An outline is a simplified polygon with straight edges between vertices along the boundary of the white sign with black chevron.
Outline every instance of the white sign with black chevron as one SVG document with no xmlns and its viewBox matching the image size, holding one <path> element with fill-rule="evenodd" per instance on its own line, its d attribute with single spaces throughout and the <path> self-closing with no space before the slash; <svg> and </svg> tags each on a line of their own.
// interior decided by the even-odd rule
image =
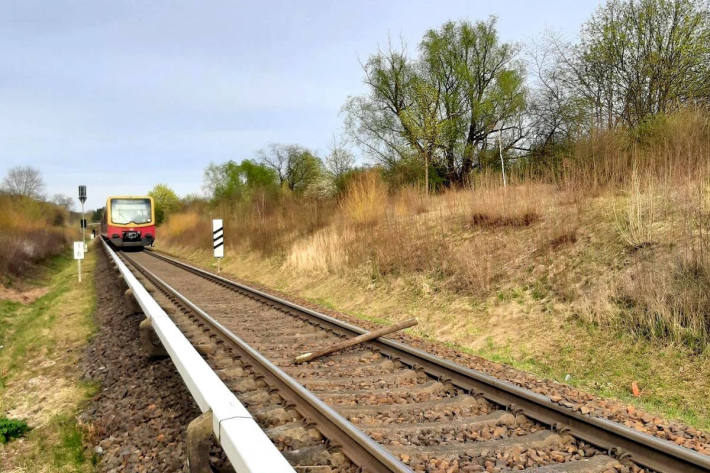
<svg viewBox="0 0 710 473">
<path fill-rule="evenodd" d="M 224 258 L 224 252 L 223 223 L 222 219 L 213 219 L 213 239 L 214 257 L 219 258 Z"/>
</svg>

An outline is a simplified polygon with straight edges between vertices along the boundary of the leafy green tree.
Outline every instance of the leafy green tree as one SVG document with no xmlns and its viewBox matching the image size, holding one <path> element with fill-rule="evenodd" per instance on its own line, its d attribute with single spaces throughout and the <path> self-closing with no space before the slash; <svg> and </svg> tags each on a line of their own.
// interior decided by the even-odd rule
<svg viewBox="0 0 710 473">
<path fill-rule="evenodd" d="M 180 206 L 180 201 L 177 195 L 171 188 L 164 184 L 158 184 L 147 194 L 154 199 L 156 223 L 159 225 L 164 222 L 168 215 L 177 210 Z"/>
<path fill-rule="evenodd" d="M 250 160 L 245 160 L 238 164 L 231 160 L 222 164 L 210 164 L 205 171 L 204 182 L 204 187 L 214 200 L 221 200 L 240 201 L 249 197 L 254 191 L 259 190 L 274 194 L 278 192 L 277 176 L 275 171 L 263 165 Z"/>
<path fill-rule="evenodd" d="M 272 144 L 265 149 L 259 151 L 259 158 L 261 165 L 272 170 L 278 177 L 280 185 L 286 187 L 294 192 L 301 193 L 307 190 L 309 186 L 320 180 L 323 173 L 323 163 L 316 155 L 307 149 L 297 145 L 286 145 Z"/>
<path fill-rule="evenodd" d="M 346 129 L 363 149 L 388 167 L 394 166 L 397 161 L 417 156 L 427 173 L 431 165 L 444 170 L 448 184 L 463 184 L 475 166 L 481 164 L 478 156 L 494 145 L 491 136 L 502 134 L 506 151 L 514 149 L 524 136 L 520 118 L 527 102 L 523 67 L 517 59 L 518 47 L 499 41 L 495 26 L 495 18 L 485 22 L 448 22 L 438 29 L 428 31 L 420 45 L 420 56 L 415 60 L 408 60 L 405 49 L 381 51 L 371 57 L 364 65 L 365 79 L 369 92 L 366 96 L 349 98 L 344 108 L 346 113 Z"/>
<path fill-rule="evenodd" d="M 513 44 L 501 42 L 498 37 L 495 18 L 491 17 L 488 21 L 472 23 L 464 21 L 458 23 L 448 22 L 437 30 L 428 30 L 421 44 L 422 59 L 431 81 L 442 91 L 443 121 L 447 137 L 444 149 L 448 178 L 455 182 L 463 182 L 476 164 L 480 164 L 477 159 L 478 154 L 485 153 L 489 146 L 495 146 L 492 136 L 504 134 L 505 150 L 514 148 L 525 135 L 518 121 L 526 105 L 525 72 L 521 63 L 517 60 L 519 48 Z"/>
</svg>

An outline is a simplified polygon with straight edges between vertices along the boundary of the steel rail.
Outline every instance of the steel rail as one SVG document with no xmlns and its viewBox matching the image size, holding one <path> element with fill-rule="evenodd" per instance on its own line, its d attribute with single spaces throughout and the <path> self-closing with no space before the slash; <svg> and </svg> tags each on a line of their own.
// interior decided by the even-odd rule
<svg viewBox="0 0 710 473">
<path fill-rule="evenodd" d="M 314 423 L 316 428 L 328 439 L 331 445 L 340 447 L 346 456 L 365 472 L 380 473 L 413 473 L 410 469 L 384 447 L 376 442 L 278 367 L 171 286 L 132 258 L 123 256 L 142 274 L 169 297 L 176 299 L 183 305 L 208 324 L 218 333 L 235 346 L 246 363 L 256 367 L 270 386 L 278 390 L 279 394 L 292 404 L 303 417 Z"/>
<path fill-rule="evenodd" d="M 561 431 L 567 431 L 573 436 L 614 454 L 621 459 L 629 459 L 639 465 L 663 473 L 691 473 L 710 472 L 710 457 L 698 452 L 636 430 L 610 420 L 583 414 L 553 402 L 549 397 L 431 354 L 406 344 L 383 338 L 379 338 L 371 342 L 384 353 L 412 367 L 420 367 L 429 374 L 442 380 L 447 380 L 465 390 L 480 394 L 491 402 L 522 411 L 526 416 Z M 150 250 L 150 255 L 179 267 L 218 284 L 264 301 L 268 304 L 280 306 L 318 320 L 349 335 L 362 335 L 366 330 L 267 293 L 156 252 Z"/>
</svg>

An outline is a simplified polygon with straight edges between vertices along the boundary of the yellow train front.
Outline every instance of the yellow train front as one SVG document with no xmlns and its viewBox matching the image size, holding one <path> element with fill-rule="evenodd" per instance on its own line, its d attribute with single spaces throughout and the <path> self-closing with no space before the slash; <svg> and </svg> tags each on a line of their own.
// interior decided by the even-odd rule
<svg viewBox="0 0 710 473">
<path fill-rule="evenodd" d="M 107 199 L 101 226 L 101 233 L 104 238 L 116 247 L 139 247 L 152 246 L 155 240 L 155 212 L 153 199 L 148 196 L 112 196 Z"/>
</svg>

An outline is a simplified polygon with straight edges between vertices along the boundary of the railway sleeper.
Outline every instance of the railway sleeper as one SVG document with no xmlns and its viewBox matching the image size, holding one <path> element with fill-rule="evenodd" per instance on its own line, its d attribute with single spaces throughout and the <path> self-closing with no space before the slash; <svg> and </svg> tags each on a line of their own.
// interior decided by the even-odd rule
<svg viewBox="0 0 710 473">
<path fill-rule="evenodd" d="M 279 344 L 272 344 L 276 346 L 289 345 L 293 343 L 302 343 L 306 342 L 313 343 L 322 343 L 330 339 L 337 342 L 341 337 L 332 336 L 330 337 L 324 336 L 322 331 L 313 330 L 306 333 L 293 333 L 298 328 L 290 327 L 289 330 L 269 330 L 268 332 L 242 329 L 242 333 L 248 334 L 254 337 L 255 343 L 264 343 L 269 344 L 274 340 L 279 340 Z"/>
<path fill-rule="evenodd" d="M 276 392 L 262 389 L 262 390 L 247 392 L 239 395 L 239 400 L 247 406 L 245 407 L 262 406 L 269 404 L 278 404 L 284 402 L 283 398 Z"/>
<path fill-rule="evenodd" d="M 365 344 L 352 348 L 347 351 L 336 352 L 311 361 L 306 366 L 319 369 L 346 369 L 355 368 L 365 363 L 374 363 L 379 362 L 385 359 L 381 354 Z M 279 366 L 294 366 L 294 357 L 283 357 L 283 352 L 274 354 L 274 356 L 269 358 L 273 363 Z"/>
<path fill-rule="evenodd" d="M 500 410 L 481 416 L 470 416 L 457 418 L 454 420 L 446 420 L 424 423 L 416 423 L 417 419 L 412 420 L 413 423 L 405 424 L 396 424 L 390 423 L 375 425 L 364 423 L 359 424 L 361 429 L 372 434 L 376 433 L 380 436 L 385 436 L 393 433 L 400 434 L 408 434 L 422 432 L 437 432 L 445 430 L 465 430 L 469 431 L 478 430 L 484 427 L 488 427 L 504 425 L 512 426 L 516 424 L 520 419 L 506 411 Z"/>
<path fill-rule="evenodd" d="M 322 445 L 317 445 L 313 446 L 308 446 L 282 452 L 285 458 L 293 465 L 299 466 L 304 465 L 325 465 L 337 467 L 345 466 L 349 463 L 346 457 L 342 452 L 337 450 L 331 451 Z"/>
<path fill-rule="evenodd" d="M 274 441 L 292 448 L 301 448 L 321 444 L 323 443 L 324 438 L 320 432 L 314 427 L 306 427 L 299 423 L 292 423 L 271 428 L 267 428 L 265 431 L 268 437 Z"/>
<path fill-rule="evenodd" d="M 449 384 L 445 384 L 437 381 L 430 380 L 424 383 L 410 386 L 402 387 L 379 389 L 352 390 L 345 392 L 340 390 L 330 391 L 323 391 L 319 393 L 319 398 L 327 402 L 349 401 L 356 398 L 365 399 L 370 399 L 383 401 L 388 398 L 393 399 L 403 399 L 422 398 L 453 393 L 456 388 Z"/>
<path fill-rule="evenodd" d="M 538 467 L 534 467 L 523 470 L 508 470 L 511 471 L 516 471 L 519 473 L 601 473 L 614 472 L 620 470 L 623 466 L 614 458 L 604 455 L 595 455 L 595 456 L 578 460 Z"/>
<path fill-rule="evenodd" d="M 304 419 L 295 409 L 285 407 L 282 405 L 272 405 L 267 407 L 257 409 L 252 412 L 252 415 L 260 422 L 267 423 L 271 426 L 278 426 Z"/>
<path fill-rule="evenodd" d="M 254 391 L 266 388 L 268 387 L 267 383 L 261 378 L 257 379 L 254 377 L 245 377 L 237 380 L 226 383 L 229 388 L 236 393 L 240 394 L 242 393 Z"/>
<path fill-rule="evenodd" d="M 542 430 L 530 434 L 497 440 L 483 441 L 477 441 L 466 444 L 457 443 L 448 445 L 428 446 L 404 445 L 391 445 L 387 448 L 393 453 L 400 456 L 405 455 L 412 458 L 425 458 L 456 459 L 463 456 L 478 457 L 495 456 L 496 453 L 502 453 L 516 449 L 538 450 L 553 447 L 557 448 L 573 439 L 566 435 L 560 435 L 548 430 Z"/>
<path fill-rule="evenodd" d="M 333 373 L 333 367 L 313 366 L 305 364 L 291 366 L 284 368 L 287 373 L 296 379 L 310 378 L 321 378 L 327 376 L 335 377 L 362 376 L 366 376 L 379 375 L 383 373 L 391 372 L 398 368 L 402 368 L 406 366 L 401 363 L 396 363 L 389 359 L 383 358 L 378 361 L 356 366 L 346 371 L 338 372 Z"/>
<path fill-rule="evenodd" d="M 412 370 L 402 370 L 396 372 L 359 377 L 355 376 L 299 378 L 296 378 L 300 383 L 312 391 L 327 390 L 338 390 L 354 388 L 363 389 L 381 389 L 395 387 L 411 386 L 419 382 L 424 382 L 426 379 L 426 375 L 418 373 Z"/>
<path fill-rule="evenodd" d="M 352 419 L 364 418 L 381 419 L 392 419 L 396 421 L 404 416 L 415 417 L 421 421 L 434 421 L 465 413 L 483 415 L 497 409 L 494 405 L 485 399 L 466 395 L 457 396 L 431 400 L 412 404 L 379 404 L 371 406 L 344 406 L 338 407 L 338 411 L 343 415 Z"/>
</svg>

